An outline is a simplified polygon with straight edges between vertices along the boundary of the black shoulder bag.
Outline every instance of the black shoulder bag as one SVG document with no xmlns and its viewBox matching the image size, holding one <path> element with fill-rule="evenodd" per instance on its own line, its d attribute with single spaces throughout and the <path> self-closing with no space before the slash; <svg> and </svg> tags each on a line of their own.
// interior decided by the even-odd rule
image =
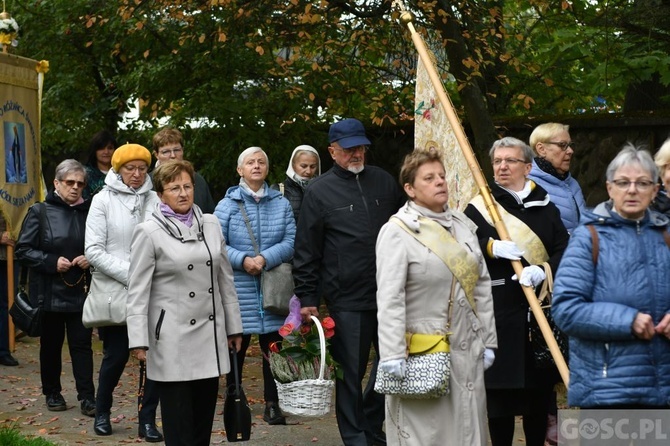
<svg viewBox="0 0 670 446">
<path fill-rule="evenodd" d="M 240 381 L 237 359 L 237 352 L 231 349 L 230 356 L 232 358 L 231 367 L 233 368 L 235 383 L 227 388 L 223 414 L 224 425 L 228 442 L 249 441 L 251 432 L 251 411 Z"/>
</svg>

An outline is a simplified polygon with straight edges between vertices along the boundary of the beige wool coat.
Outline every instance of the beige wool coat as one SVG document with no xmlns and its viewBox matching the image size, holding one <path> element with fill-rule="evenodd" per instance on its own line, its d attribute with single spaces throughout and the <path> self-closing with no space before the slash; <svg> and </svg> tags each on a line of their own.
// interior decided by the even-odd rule
<svg viewBox="0 0 670 446">
<path fill-rule="evenodd" d="M 412 400 L 386 395 L 386 430 L 388 445 L 435 445 L 444 446 L 483 445 L 487 444 L 486 409 L 483 357 L 485 348 L 496 348 L 497 344 L 490 278 L 475 234 L 476 226 L 462 213 L 448 210 L 440 224 L 445 225 L 458 242 L 477 259 L 479 279 L 474 290 L 476 315 L 458 282 L 455 286 L 451 319 L 451 361 L 450 394 L 438 399 Z M 443 261 L 396 223 L 390 222 L 381 228 L 377 241 L 377 293 L 380 357 L 381 362 L 406 357 L 405 332 L 418 333 L 445 333 L 448 320 L 448 302 L 454 277 Z M 417 216 L 427 211 L 409 202 L 395 215 L 415 231 L 419 228 Z"/>
<path fill-rule="evenodd" d="M 147 377 L 153 380 L 164 382 L 189 381 L 222 376 L 230 371 L 227 339 L 229 335 L 242 333 L 242 322 L 230 263 L 227 256 L 226 246 L 218 220 L 214 215 L 204 214 L 194 204 L 193 226 L 189 228 L 175 219 L 163 216 L 157 207 L 149 219 L 136 227 L 133 236 L 130 260 L 129 295 L 127 305 L 127 322 L 130 348 L 147 348 Z"/>
</svg>

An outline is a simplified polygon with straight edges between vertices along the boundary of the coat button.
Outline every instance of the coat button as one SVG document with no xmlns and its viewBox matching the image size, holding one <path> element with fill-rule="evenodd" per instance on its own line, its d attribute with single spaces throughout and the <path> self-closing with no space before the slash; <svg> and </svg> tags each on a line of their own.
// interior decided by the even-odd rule
<svg viewBox="0 0 670 446">
<path fill-rule="evenodd" d="M 475 388 L 474 383 L 470 382 L 468 382 L 467 385 L 467 389 L 472 391 Z"/>
<path fill-rule="evenodd" d="M 191 291 L 189 294 L 189 297 L 193 298 L 194 296 L 195 298 L 195 292 Z"/>
<path fill-rule="evenodd" d="M 462 298 L 458 300 L 458 304 L 462 307 L 465 306 L 465 299 Z"/>
<path fill-rule="evenodd" d="M 475 331 L 479 329 L 479 325 L 478 322 L 473 322 L 472 327 L 474 331 L 475 329 Z"/>
<path fill-rule="evenodd" d="M 460 348 L 463 350 L 466 350 L 467 348 L 467 343 L 466 341 L 462 341 L 460 344 Z"/>
<path fill-rule="evenodd" d="M 209 315 L 209 319 L 210 321 L 214 320 L 214 316 L 213 315 Z"/>
<path fill-rule="evenodd" d="M 195 319 L 191 319 L 190 322 L 191 325 L 195 325 L 196 321 Z"/>
<path fill-rule="evenodd" d="M 211 266 L 212 263 L 211 260 L 208 260 L 206 263 L 207 266 Z"/>
<path fill-rule="evenodd" d="M 194 266 L 191 264 L 189 264 L 187 268 L 189 269 L 187 270 L 193 270 Z"/>
<path fill-rule="evenodd" d="M 209 288 L 208 291 L 209 294 L 212 294 L 213 293 L 213 289 L 211 288 Z"/>
</svg>

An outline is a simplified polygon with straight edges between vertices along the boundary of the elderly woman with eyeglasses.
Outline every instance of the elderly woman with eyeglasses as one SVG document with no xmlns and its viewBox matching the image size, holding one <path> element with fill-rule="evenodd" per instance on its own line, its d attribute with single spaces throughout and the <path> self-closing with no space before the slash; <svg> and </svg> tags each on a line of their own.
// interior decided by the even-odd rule
<svg viewBox="0 0 670 446">
<path fill-rule="evenodd" d="M 82 312 L 88 284 L 90 283 L 89 262 L 84 255 L 84 236 L 85 224 L 90 202 L 81 198 L 86 182 L 86 173 L 83 165 L 71 158 L 58 164 L 55 172 L 54 189 L 47 196 L 45 202 L 31 206 L 23 222 L 16 248 L 16 256 L 24 268 L 29 268 L 30 295 L 35 298 L 40 294 L 43 298 L 43 333 L 40 339 L 40 373 L 43 393 L 46 397 L 46 403 L 48 411 L 65 411 L 68 407 L 61 393 L 62 350 L 66 332 L 80 408 L 83 415 L 93 416 L 95 412 L 91 331 L 82 324 Z"/>
<path fill-rule="evenodd" d="M 670 137 L 662 145 L 654 157 L 655 163 L 659 170 L 661 186 L 656 196 L 651 205 L 652 209 L 665 214 L 666 216 L 670 217 L 670 196 L 667 194 L 670 189 Z"/>
<path fill-rule="evenodd" d="M 158 197 L 152 189 L 152 183 L 147 173 L 151 155 L 147 148 L 137 144 L 125 144 L 115 150 L 111 161 L 112 167 L 106 176 L 104 188 L 94 196 L 86 223 L 85 252 L 93 268 L 92 280 L 107 284 L 111 283 L 121 288 L 128 286 L 131 241 L 134 228 L 152 214 L 159 202 Z M 97 435 L 106 436 L 112 434 L 110 415 L 113 399 L 113 392 L 124 370 L 129 357 L 129 344 L 127 328 L 125 324 L 97 328 L 103 342 L 103 359 L 100 367 L 94 426 L 94 431 Z M 156 427 L 155 421 L 158 398 L 154 383 L 147 378 L 139 419 L 138 435 L 150 442 L 162 441 L 163 437 Z"/>
<path fill-rule="evenodd" d="M 609 165 L 606 172 L 606 185 L 610 200 L 600 204 L 591 212 L 585 212 L 580 225 L 574 232 L 563 258 L 555 284 L 552 314 L 556 323 L 570 338 L 570 385 L 568 391 L 568 405 L 584 408 L 667 409 L 670 404 L 670 250 L 669 218 L 649 208 L 658 191 L 658 170 L 649 153 L 627 144 Z"/>
<path fill-rule="evenodd" d="M 544 377 L 554 373 L 553 369 L 541 369 L 535 366 L 528 334 L 528 321 L 529 307 L 521 285 L 537 287 L 546 279 L 544 263 L 555 273 L 568 242 L 569 236 L 561 220 L 559 210 L 550 200 L 546 190 L 527 178 L 532 166 L 533 153 L 529 146 L 516 138 L 506 137 L 495 141 L 489 153 L 492 162 L 495 183 L 491 185 L 491 191 L 512 241 L 501 241 L 481 197 L 475 197 L 464 212 L 478 226 L 477 235 L 491 278 L 498 345 L 494 365 L 485 372 L 489 430 L 492 446 L 510 446 L 513 440 L 515 416 L 522 415 L 526 443 L 530 446 L 544 446 L 548 408 L 553 384 Z M 517 280 L 510 260 L 521 260 L 524 267 L 521 277 Z"/>
<path fill-rule="evenodd" d="M 166 445 L 209 446 L 215 412 L 220 377 L 230 370 L 229 349 L 240 350 L 242 335 L 242 323 L 232 272 L 219 222 L 215 216 L 203 213 L 194 202 L 194 169 L 188 161 L 165 161 L 154 171 L 153 180 L 161 203 L 147 220 L 135 227 L 131 251 L 127 324 L 130 349 L 138 360 L 147 360 L 147 376 L 155 381 L 159 392 Z"/>
<path fill-rule="evenodd" d="M 575 147 L 575 143 L 571 140 L 568 125 L 557 123 L 544 123 L 536 127 L 530 135 L 530 145 L 537 155 L 533 160 L 529 178 L 546 190 L 551 200 L 559 209 L 562 220 L 568 232 L 572 232 L 579 222 L 580 215 L 585 209 L 585 202 L 580 185 L 571 175 L 569 170 Z"/>
</svg>

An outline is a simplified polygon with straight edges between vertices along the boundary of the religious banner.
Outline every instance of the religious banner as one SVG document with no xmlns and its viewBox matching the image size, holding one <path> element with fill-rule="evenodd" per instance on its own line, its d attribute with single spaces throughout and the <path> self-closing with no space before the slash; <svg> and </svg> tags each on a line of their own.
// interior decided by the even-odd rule
<svg viewBox="0 0 670 446">
<path fill-rule="evenodd" d="M 418 58 L 415 98 L 415 148 L 426 149 L 434 148 L 442 153 L 445 165 L 449 196 L 449 207 L 462 212 L 468 203 L 478 192 L 475 180 L 465 159 L 455 134 L 443 108 L 438 101 L 437 95 L 423 62 Z"/>
<path fill-rule="evenodd" d="M 0 155 L 0 209 L 10 231 L 12 238 L 16 240 L 24 217 L 30 205 L 35 202 L 44 200 L 44 187 L 41 166 L 40 143 L 40 108 L 43 76 L 48 68 L 48 63 L 44 61 L 40 62 L 0 52 Z"/>
</svg>

